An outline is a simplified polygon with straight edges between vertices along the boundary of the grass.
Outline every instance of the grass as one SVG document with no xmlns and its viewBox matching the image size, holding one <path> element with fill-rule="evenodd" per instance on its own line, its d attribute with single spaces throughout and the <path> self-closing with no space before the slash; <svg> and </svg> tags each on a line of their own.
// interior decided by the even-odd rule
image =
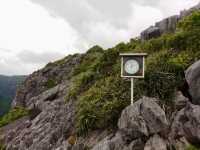
<svg viewBox="0 0 200 150">
<path fill-rule="evenodd" d="M 51 79 L 48 79 L 47 84 L 46 82 L 46 86 L 49 90 L 50 89 L 56 86 L 57 85 L 55 80 Z"/>
<path fill-rule="evenodd" d="M 0 118 L 0 127 L 2 127 L 20 118 L 24 116 L 26 116 L 30 113 L 24 108 L 20 107 L 17 107 L 13 108 L 6 114 Z"/>
<path fill-rule="evenodd" d="M 197 147 L 193 145 L 189 145 L 186 149 L 187 150 L 200 150 L 200 147 Z"/>
<path fill-rule="evenodd" d="M 6 146 L 2 144 L 0 144 L 0 150 L 6 150 Z"/>
</svg>

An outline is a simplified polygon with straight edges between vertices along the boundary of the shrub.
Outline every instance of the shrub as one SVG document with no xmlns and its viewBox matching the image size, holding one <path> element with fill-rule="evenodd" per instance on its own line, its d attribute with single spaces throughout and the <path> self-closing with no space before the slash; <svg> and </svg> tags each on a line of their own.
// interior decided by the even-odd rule
<svg viewBox="0 0 200 150">
<path fill-rule="evenodd" d="M 0 144 L 0 150 L 6 150 L 6 146 L 4 144 Z"/>
<path fill-rule="evenodd" d="M 73 77 L 71 85 L 69 91 L 66 96 L 66 101 L 70 101 L 68 100 L 73 99 L 75 98 L 82 92 L 88 89 L 89 87 L 95 80 L 96 79 L 98 78 L 98 75 L 95 74 L 95 72 L 89 70 L 89 71 L 81 73 L 78 75 L 74 77 Z"/>
<path fill-rule="evenodd" d="M 138 98 L 144 95 L 152 97 L 155 97 L 161 100 L 162 104 L 164 104 L 172 106 L 175 92 L 176 91 L 176 87 L 180 85 L 182 82 L 184 78 L 184 68 L 179 62 L 175 61 L 180 59 L 177 58 L 177 54 L 166 50 L 165 51 L 161 51 L 157 53 L 150 55 L 147 59 L 147 67 L 145 75 L 145 78 L 142 80 L 136 81 L 136 83 L 135 96 Z"/>
<path fill-rule="evenodd" d="M 93 68 L 100 60 L 99 60 L 102 55 L 103 52 L 101 50 L 100 52 L 96 50 L 90 50 L 90 51 L 86 53 L 83 57 L 81 62 L 80 65 L 77 66 L 74 70 L 73 75 L 75 76 L 83 72 L 87 72 L 88 70 L 92 70 Z"/>
<path fill-rule="evenodd" d="M 128 105 L 130 97 L 129 96 L 127 88 L 129 84 L 128 84 L 118 76 L 114 76 L 110 77 L 104 78 L 98 81 L 87 91 L 82 94 L 79 99 L 77 108 L 76 125 L 79 135 L 85 135 L 91 129 L 96 129 L 108 127 L 116 127 L 116 123 L 120 114 L 122 109 L 126 106 Z"/>
<path fill-rule="evenodd" d="M 161 50 L 165 46 L 164 43 L 164 38 L 162 37 L 160 38 L 152 39 L 143 43 L 141 43 L 140 47 L 141 49 L 146 51 L 146 52 L 150 53 Z"/>
<path fill-rule="evenodd" d="M 186 17 L 181 21 L 180 21 L 178 25 L 178 29 L 180 29 L 184 31 L 188 32 L 192 30 L 199 30 L 200 26 L 200 11 L 196 11 L 194 12 L 190 15 Z"/>
<path fill-rule="evenodd" d="M 57 85 L 55 80 L 51 79 L 48 79 L 47 84 L 46 82 L 46 87 L 49 89 L 55 87 Z"/>
<path fill-rule="evenodd" d="M 200 147 L 197 147 L 193 145 L 189 145 L 186 149 L 187 150 L 200 150 Z"/>
<path fill-rule="evenodd" d="M 30 113 L 24 108 L 20 107 L 17 107 L 13 108 L 6 114 L 0 118 L 0 127 L 4 126 L 20 118 L 24 116 L 26 116 Z"/>
</svg>

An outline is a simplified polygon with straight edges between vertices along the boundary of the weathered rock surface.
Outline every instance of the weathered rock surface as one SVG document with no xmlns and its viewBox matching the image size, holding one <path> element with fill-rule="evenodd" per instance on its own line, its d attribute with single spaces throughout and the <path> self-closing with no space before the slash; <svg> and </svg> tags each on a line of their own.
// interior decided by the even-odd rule
<svg viewBox="0 0 200 150">
<path fill-rule="evenodd" d="M 27 78 L 24 84 L 18 91 L 12 106 L 24 106 L 32 111 L 30 112 L 35 114 L 31 118 L 20 119 L 12 124 L 8 125 L 1 129 L 1 138 L 4 142 L 8 150 L 12 150 L 16 149 L 23 150 L 48 150 L 55 149 L 62 145 L 67 139 L 74 131 L 74 126 L 75 102 L 69 101 L 66 105 L 65 101 L 65 97 L 68 91 L 68 87 L 70 86 L 70 77 L 72 72 L 76 65 L 78 65 L 81 59 L 81 55 L 73 55 L 75 56 L 70 56 L 60 61 L 54 63 L 48 64 L 45 68 L 34 73 Z M 49 87 L 48 87 L 47 83 L 50 81 L 55 83 Z M 74 148 L 78 149 L 78 146 L 74 146 Z"/>
<path fill-rule="evenodd" d="M 120 130 L 128 136 L 130 136 L 130 138 L 135 139 L 144 136 L 148 136 L 152 134 L 163 132 L 168 128 L 168 122 L 166 118 L 165 113 L 156 102 L 158 100 L 151 98 L 143 97 L 143 98 L 134 103 L 134 105 L 133 106 L 129 106 L 124 110 L 123 111 L 118 123 L 119 130 Z"/>
<path fill-rule="evenodd" d="M 147 40 L 158 37 L 159 36 L 163 34 L 164 33 L 170 33 L 175 31 L 176 30 L 176 26 L 179 21 L 180 20 L 184 17 L 189 15 L 195 10 L 199 10 L 200 8 L 200 2 L 199 4 L 195 6 L 190 9 L 182 11 L 179 15 L 175 15 L 162 20 L 162 21 L 156 23 L 155 25 L 148 28 L 142 32 L 140 38 L 143 40 Z"/>
<path fill-rule="evenodd" d="M 191 143 L 196 144 L 200 143 L 200 106 L 191 104 L 192 103 L 188 103 L 186 107 L 179 111 L 174 119 L 171 129 L 171 135 L 173 138 L 174 139 L 179 139 L 183 137 L 184 137 Z"/>
<path fill-rule="evenodd" d="M 23 106 L 28 107 L 31 102 L 31 98 L 37 96 L 43 92 L 49 90 L 50 87 L 48 86 L 54 86 L 54 84 L 57 85 L 63 83 L 66 79 L 71 77 L 71 74 L 75 66 L 79 64 L 81 59 L 82 55 L 72 55 L 74 56 L 69 56 L 55 63 L 50 63 L 43 69 L 35 72 L 28 77 L 20 88 L 17 90 L 16 95 L 13 101 L 12 105 L 15 106 Z"/>
<path fill-rule="evenodd" d="M 118 131 L 115 136 L 109 136 L 104 139 L 93 148 L 92 150 L 143 150 L 146 140 L 150 136 L 158 133 L 165 132 L 165 131 L 168 127 L 168 122 L 167 120 L 164 112 L 156 102 L 157 100 L 152 98 L 144 97 L 143 98 L 134 103 L 132 106 L 129 106 L 123 110 L 122 114 L 118 122 L 118 127 L 119 127 Z M 154 146 L 159 143 L 161 148 L 163 146 L 165 142 L 163 142 L 161 137 L 155 136 L 154 138 L 150 139 L 149 143 Z M 156 144 L 156 140 L 159 139 L 157 142 Z"/>
<path fill-rule="evenodd" d="M 54 149 L 58 146 L 73 132 L 74 122 L 74 104 L 72 103 L 65 104 L 64 99 L 64 94 L 63 97 L 60 97 L 56 99 L 52 102 L 47 101 L 43 101 L 41 106 L 37 105 L 42 108 L 42 109 L 41 113 L 32 120 L 31 119 L 30 124 L 27 128 L 23 128 L 19 130 L 18 128 L 13 129 L 6 137 L 7 137 L 5 141 L 7 148 L 11 150 L 16 148 L 17 149 L 24 150 L 28 149 L 35 150 L 43 150 L 48 149 L 46 150 Z M 18 133 L 18 135 L 12 136 L 9 135 L 14 133 Z"/>
<path fill-rule="evenodd" d="M 160 36 L 161 34 L 160 29 L 159 28 L 155 26 L 152 26 L 148 28 L 141 33 L 142 40 L 147 40 L 151 38 L 156 38 Z"/>
<path fill-rule="evenodd" d="M 121 134 L 119 133 L 118 133 L 113 137 L 112 135 L 108 136 L 95 146 L 94 146 L 92 150 L 123 150 L 125 143 Z"/>
<path fill-rule="evenodd" d="M 179 110 L 180 110 L 186 106 L 186 105 L 189 101 L 189 99 L 184 96 L 183 96 L 182 92 L 178 91 L 176 94 L 175 103 L 176 109 Z"/>
<path fill-rule="evenodd" d="M 199 104 L 200 106 L 200 60 L 196 62 L 192 65 L 186 70 L 186 79 L 188 83 L 189 87 L 189 91 L 192 97 L 192 103 L 197 104 Z"/>
<path fill-rule="evenodd" d="M 145 145 L 144 150 L 167 150 L 167 146 L 166 141 L 159 136 L 160 135 L 155 134 L 154 136 L 149 139 Z"/>
</svg>

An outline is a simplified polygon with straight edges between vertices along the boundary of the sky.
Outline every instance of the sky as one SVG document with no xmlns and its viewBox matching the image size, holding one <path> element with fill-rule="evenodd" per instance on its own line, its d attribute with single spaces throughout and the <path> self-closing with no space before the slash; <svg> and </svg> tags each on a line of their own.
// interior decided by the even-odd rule
<svg viewBox="0 0 200 150">
<path fill-rule="evenodd" d="M 114 47 L 118 42 L 126 42 L 139 35 L 141 31 L 161 20 L 166 17 L 177 14 L 183 9 L 187 9 L 197 4 L 200 0 L 0 0 L 0 74 L 9 75 L 26 75 L 41 68 L 49 62 L 52 62 L 69 54 L 82 53 L 94 45 L 99 45 L 104 48 Z"/>
</svg>

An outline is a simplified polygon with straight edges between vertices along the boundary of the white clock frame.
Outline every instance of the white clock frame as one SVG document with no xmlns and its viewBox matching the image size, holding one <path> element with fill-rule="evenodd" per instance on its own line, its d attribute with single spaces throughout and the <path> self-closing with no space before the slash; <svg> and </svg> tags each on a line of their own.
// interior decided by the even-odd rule
<svg viewBox="0 0 200 150">
<path fill-rule="evenodd" d="M 130 78 L 144 78 L 145 66 L 145 58 L 147 55 L 147 53 L 122 53 L 120 54 L 121 58 L 121 77 Z M 123 71 L 125 70 L 124 67 L 124 57 L 134 57 L 132 58 L 138 57 L 142 57 L 143 61 L 142 67 L 143 65 L 142 71 L 142 75 L 140 76 L 136 75 L 138 76 L 134 75 L 125 75 L 127 76 L 123 75 Z"/>
</svg>

